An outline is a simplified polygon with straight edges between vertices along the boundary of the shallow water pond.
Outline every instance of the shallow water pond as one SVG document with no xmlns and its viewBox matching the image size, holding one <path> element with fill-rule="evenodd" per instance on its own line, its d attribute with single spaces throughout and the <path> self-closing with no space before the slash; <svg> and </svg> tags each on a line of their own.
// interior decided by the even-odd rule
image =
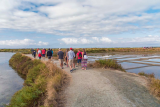
<svg viewBox="0 0 160 107">
<path fill-rule="evenodd" d="M 12 69 L 9 65 L 9 60 L 14 53 L 6 53 L 2 52 L 2 54 L 0 51 L 0 57 L 1 55 L 0 60 L 0 107 L 5 107 L 2 105 L 7 104 L 9 103 L 11 98 L 14 94 L 16 92 L 22 88 L 23 86 L 23 84 L 24 80 L 17 74 L 15 70 Z"/>
<path fill-rule="evenodd" d="M 143 64 L 131 63 L 127 62 L 123 62 L 119 64 L 121 64 L 121 67 L 122 65 L 124 69 L 126 69 L 138 67 L 143 67 L 148 65 Z"/>
<path fill-rule="evenodd" d="M 127 72 L 139 73 L 140 72 L 150 73 L 154 73 L 156 78 L 159 78 L 160 80 L 160 67 L 158 66 L 148 66 L 150 67 L 146 67 L 134 69 L 127 70 Z"/>
<path fill-rule="evenodd" d="M 143 71 L 147 73 L 154 73 L 156 77 L 156 78 L 160 78 L 160 53 L 122 53 L 124 52 L 120 53 L 121 52 L 117 53 L 105 53 L 99 54 L 101 53 L 95 54 L 97 53 L 89 55 L 89 59 L 88 61 L 92 62 L 99 59 L 116 59 L 119 64 L 121 64 L 124 69 L 126 69 L 127 72 L 138 73 L 142 71 Z"/>
</svg>

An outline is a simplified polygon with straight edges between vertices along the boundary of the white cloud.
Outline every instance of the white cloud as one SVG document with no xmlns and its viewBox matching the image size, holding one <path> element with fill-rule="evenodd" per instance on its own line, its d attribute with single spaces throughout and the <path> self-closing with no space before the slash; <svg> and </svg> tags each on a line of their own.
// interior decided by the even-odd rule
<svg viewBox="0 0 160 107">
<path fill-rule="evenodd" d="M 92 39 L 98 42 L 99 42 L 99 38 L 97 37 L 92 37 Z"/>
<path fill-rule="evenodd" d="M 27 46 L 32 45 L 37 46 L 35 45 L 40 46 L 48 45 L 48 43 L 46 42 L 39 41 L 37 44 L 34 40 L 28 39 L 21 40 L 15 39 L 17 40 L 6 40 L 0 41 L 0 45 L 7 46 Z"/>
<path fill-rule="evenodd" d="M 101 42 L 104 43 L 110 43 L 113 41 L 106 37 L 97 38 L 99 37 L 85 38 L 80 37 L 82 38 L 80 38 L 63 38 L 58 40 L 62 42 L 63 42 L 68 45 L 69 44 L 80 44 L 78 45 L 85 44 L 93 44 Z"/>
<path fill-rule="evenodd" d="M 136 0 L 132 1 L 126 0 L 120 0 L 116 1 L 110 0 L 57 0 L 0 0 L 0 29 L 8 28 L 9 29 L 14 29 L 24 31 L 34 31 L 47 33 L 51 33 L 55 35 L 70 36 L 76 36 L 74 35 L 80 36 L 86 35 L 94 37 L 101 36 L 108 34 L 112 34 L 125 32 L 132 31 L 140 31 L 138 30 L 144 31 L 144 29 L 151 29 L 160 28 L 160 23 L 159 19 L 160 17 L 160 13 L 145 13 L 145 11 L 151 8 L 157 8 L 160 4 L 160 0 Z M 37 7 L 31 4 L 39 5 L 43 4 L 45 5 Z M 28 11 L 24 11 L 21 9 L 31 9 Z"/>
<path fill-rule="evenodd" d="M 143 43 L 144 42 L 149 42 L 147 43 L 152 42 L 160 42 L 160 36 L 153 35 L 155 36 L 151 35 L 149 35 L 145 37 L 138 37 L 131 39 L 132 40 L 128 42 L 139 42 Z"/>
<path fill-rule="evenodd" d="M 100 40 L 103 42 L 109 43 L 112 42 L 109 38 L 105 37 L 102 37 Z"/>
</svg>

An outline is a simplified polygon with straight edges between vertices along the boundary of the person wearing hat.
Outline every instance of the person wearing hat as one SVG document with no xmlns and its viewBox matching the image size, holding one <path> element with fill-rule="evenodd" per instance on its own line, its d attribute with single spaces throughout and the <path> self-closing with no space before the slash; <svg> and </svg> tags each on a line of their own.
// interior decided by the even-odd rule
<svg viewBox="0 0 160 107">
<path fill-rule="evenodd" d="M 68 57 L 70 69 L 71 74 L 73 71 L 72 66 L 73 68 L 73 62 L 75 57 L 75 53 L 74 53 L 72 48 L 70 48 L 70 51 L 68 53 Z"/>
<path fill-rule="evenodd" d="M 59 52 L 57 54 L 60 64 L 60 66 L 63 70 L 63 60 L 64 54 L 61 50 L 61 48 L 59 48 Z"/>
</svg>

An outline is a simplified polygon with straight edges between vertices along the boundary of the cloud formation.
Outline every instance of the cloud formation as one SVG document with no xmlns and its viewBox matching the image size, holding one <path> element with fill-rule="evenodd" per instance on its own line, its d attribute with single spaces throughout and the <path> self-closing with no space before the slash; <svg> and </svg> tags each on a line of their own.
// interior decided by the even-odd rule
<svg viewBox="0 0 160 107">
<path fill-rule="evenodd" d="M 100 37 L 102 38 L 95 37 L 89 38 L 85 38 L 79 37 L 81 38 L 65 38 L 59 39 L 59 41 L 68 45 L 71 44 L 77 44 L 81 45 L 88 44 L 95 44 L 100 42 L 103 43 L 111 43 L 112 41 L 112 40 L 106 37 Z"/>
<path fill-rule="evenodd" d="M 44 46 L 45 44 L 45 46 L 49 44 L 48 42 L 44 42 L 40 41 L 37 43 L 33 40 L 29 39 L 20 40 L 16 39 L 17 40 L 8 40 L 0 41 L 0 45 L 3 46 L 28 46 L 32 45 L 37 46 Z"/>
<path fill-rule="evenodd" d="M 39 32 L 50 33 L 55 35 L 68 36 L 91 36 L 91 37 L 100 36 L 100 37 L 109 34 L 114 34 L 126 32 L 133 32 L 141 30 L 142 31 L 150 29 L 160 28 L 160 23 L 159 19 L 160 17 L 160 13 L 147 13 L 146 11 L 149 9 L 156 9 L 160 4 L 160 0 L 136 0 L 132 1 L 126 0 L 119 0 L 117 1 L 109 0 L 55 0 L 0 0 L 0 29 L 14 29 L 24 31 L 34 31 Z"/>
</svg>

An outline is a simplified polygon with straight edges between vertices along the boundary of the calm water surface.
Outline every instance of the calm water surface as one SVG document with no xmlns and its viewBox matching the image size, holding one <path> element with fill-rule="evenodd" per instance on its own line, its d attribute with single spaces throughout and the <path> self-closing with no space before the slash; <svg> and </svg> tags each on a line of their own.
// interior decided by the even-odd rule
<svg viewBox="0 0 160 107">
<path fill-rule="evenodd" d="M 119 64 L 121 64 L 124 69 L 126 69 L 127 72 L 138 73 L 144 71 L 142 72 L 149 73 L 154 73 L 156 78 L 159 78 L 160 80 L 160 53 L 126 53 L 120 52 L 122 53 L 101 53 L 89 54 L 89 58 L 88 61 L 91 62 L 92 62 L 99 59 L 116 59 Z"/>
<path fill-rule="evenodd" d="M 14 94 L 16 92 L 22 88 L 23 86 L 23 84 L 24 80 L 17 74 L 15 70 L 12 69 L 9 65 L 9 60 L 14 53 L 5 53 L 1 52 L 3 53 L 0 52 L 0 107 L 4 107 L 3 104 L 7 104 L 9 103 L 11 98 Z"/>
</svg>

